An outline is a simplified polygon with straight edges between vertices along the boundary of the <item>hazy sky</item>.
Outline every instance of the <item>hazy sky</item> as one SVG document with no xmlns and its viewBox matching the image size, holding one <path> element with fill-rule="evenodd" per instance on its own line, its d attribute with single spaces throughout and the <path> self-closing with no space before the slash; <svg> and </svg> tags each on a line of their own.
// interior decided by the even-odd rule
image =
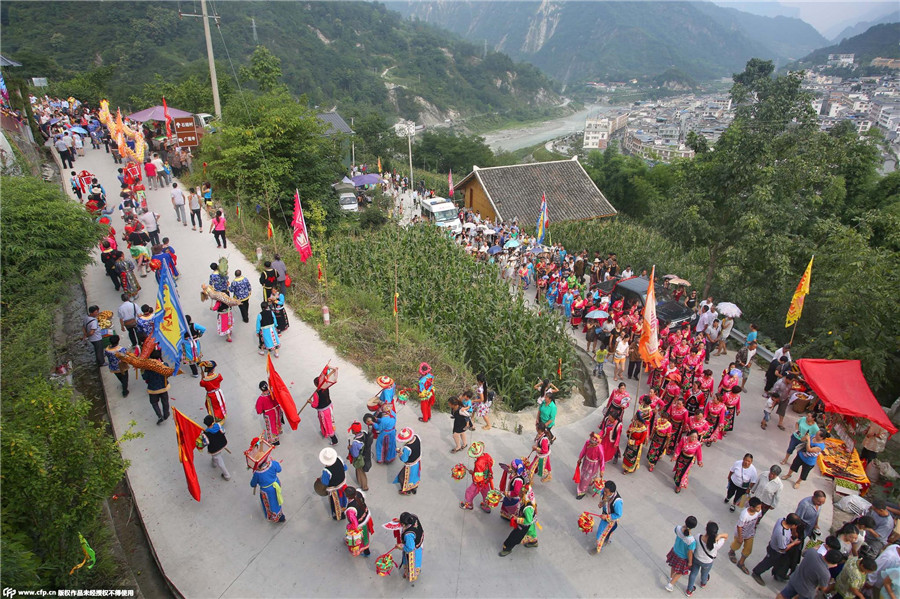
<svg viewBox="0 0 900 599">
<path fill-rule="evenodd" d="M 861 1 L 855 2 L 819 0 L 805 0 L 783 1 L 772 0 L 755 2 L 744 0 L 715 0 L 716 4 L 725 5 L 733 4 L 736 8 L 762 14 L 779 14 L 799 17 L 813 26 L 827 37 L 838 34 L 844 27 L 854 25 L 859 22 L 873 20 L 890 11 L 900 11 L 900 4 L 897 0 L 879 1 Z"/>
</svg>

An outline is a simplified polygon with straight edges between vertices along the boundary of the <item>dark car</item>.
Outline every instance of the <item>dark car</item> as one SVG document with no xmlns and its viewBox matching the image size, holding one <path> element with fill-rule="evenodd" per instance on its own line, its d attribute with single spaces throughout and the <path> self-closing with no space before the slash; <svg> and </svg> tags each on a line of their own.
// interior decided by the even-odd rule
<svg viewBox="0 0 900 599">
<path fill-rule="evenodd" d="M 642 311 L 645 304 L 647 291 L 649 287 L 649 281 L 642 277 L 633 277 L 626 279 L 607 280 L 596 287 L 602 295 L 611 295 L 611 303 L 616 301 L 620 297 L 624 297 L 626 306 L 636 303 Z M 668 289 L 657 285 L 655 289 L 657 308 L 657 317 L 660 322 L 675 325 L 691 320 L 694 314 L 689 308 L 676 301 Z"/>
</svg>

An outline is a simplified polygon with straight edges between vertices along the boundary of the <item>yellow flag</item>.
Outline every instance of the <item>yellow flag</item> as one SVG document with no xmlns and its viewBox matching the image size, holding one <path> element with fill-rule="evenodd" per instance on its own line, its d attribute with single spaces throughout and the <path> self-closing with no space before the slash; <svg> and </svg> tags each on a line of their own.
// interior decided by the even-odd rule
<svg viewBox="0 0 900 599">
<path fill-rule="evenodd" d="M 814 257 L 813 255 L 801 279 L 793 296 L 786 318 L 786 328 L 792 326 L 801 317 L 805 297 L 809 292 L 809 287 Z"/>
</svg>

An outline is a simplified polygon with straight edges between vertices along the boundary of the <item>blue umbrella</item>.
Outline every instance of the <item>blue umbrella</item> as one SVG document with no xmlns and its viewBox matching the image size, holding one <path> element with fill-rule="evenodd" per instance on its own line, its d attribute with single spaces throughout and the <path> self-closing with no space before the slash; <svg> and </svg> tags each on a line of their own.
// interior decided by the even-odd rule
<svg viewBox="0 0 900 599">
<path fill-rule="evenodd" d="M 494 245 L 487 250 L 488 255 L 494 255 L 501 252 L 502 248 L 498 245 Z"/>
<path fill-rule="evenodd" d="M 50 125 L 53 125 L 59 122 L 61 120 L 58 118 L 53 118 L 55 119 L 51 119 L 49 122 Z"/>
<path fill-rule="evenodd" d="M 514 248 L 519 246 L 520 242 L 516 239 L 511 239 L 505 243 L 504 248 Z"/>
<path fill-rule="evenodd" d="M 76 126 L 71 128 L 70 127 L 70 131 L 85 135 L 88 133 L 84 128 Z"/>
<path fill-rule="evenodd" d="M 606 318 L 610 315 L 608 313 L 602 310 L 598 310 L 594 309 L 596 310 L 592 310 L 585 315 L 585 318 L 598 319 Z"/>
</svg>

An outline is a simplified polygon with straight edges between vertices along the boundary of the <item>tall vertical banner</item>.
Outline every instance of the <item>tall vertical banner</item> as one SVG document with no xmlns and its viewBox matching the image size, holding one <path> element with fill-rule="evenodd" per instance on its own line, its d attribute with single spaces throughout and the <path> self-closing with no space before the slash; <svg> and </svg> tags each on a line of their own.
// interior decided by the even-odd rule
<svg viewBox="0 0 900 599">
<path fill-rule="evenodd" d="M 810 286 L 811 270 L 813 265 L 814 255 L 803 274 L 794 294 L 787 314 L 785 327 L 787 328 L 796 323 L 801 316 L 804 303 L 805 296 L 809 294 Z"/>
<path fill-rule="evenodd" d="M 312 256 L 311 246 L 309 240 L 306 226 L 298 191 L 295 191 L 295 199 L 293 223 L 293 239 L 295 247 L 298 252 L 303 263 Z"/>
<path fill-rule="evenodd" d="M 454 186 L 452 176 L 452 168 L 449 170 L 448 177 L 449 195 L 451 200 L 452 200 L 454 193 Z"/>
<path fill-rule="evenodd" d="M 659 366 L 663 359 L 660 349 L 658 335 L 658 319 L 656 310 L 655 287 L 654 281 L 655 273 L 655 264 L 651 271 L 650 282 L 647 292 L 645 304 L 642 316 L 643 322 L 641 336 L 639 342 L 639 352 L 643 361 L 649 364 L 654 368 Z"/>
<path fill-rule="evenodd" d="M 197 447 L 196 443 L 198 438 L 203 433 L 203 429 L 195 422 L 173 407 L 172 412 L 179 452 L 179 459 L 183 467 L 189 492 L 193 498 L 199 502 L 201 498 L 201 491 L 198 478 L 194 464 L 194 451 Z"/>
<path fill-rule="evenodd" d="M 154 317 L 154 337 L 159 344 L 164 362 L 178 372 L 181 364 L 183 352 L 184 334 L 189 329 L 178 296 L 175 282 L 167 263 L 163 260 L 159 272 L 159 284 L 156 311 Z"/>
<path fill-rule="evenodd" d="M 162 100 L 164 110 L 164 114 L 167 140 L 171 142 L 173 137 L 172 128 L 172 118 L 169 113 L 165 97 L 163 95 Z"/>
<path fill-rule="evenodd" d="M 549 224 L 548 209 L 545 194 L 542 194 L 541 206 L 536 228 L 536 236 L 539 244 L 543 244 L 543 239 L 547 231 Z"/>
</svg>

